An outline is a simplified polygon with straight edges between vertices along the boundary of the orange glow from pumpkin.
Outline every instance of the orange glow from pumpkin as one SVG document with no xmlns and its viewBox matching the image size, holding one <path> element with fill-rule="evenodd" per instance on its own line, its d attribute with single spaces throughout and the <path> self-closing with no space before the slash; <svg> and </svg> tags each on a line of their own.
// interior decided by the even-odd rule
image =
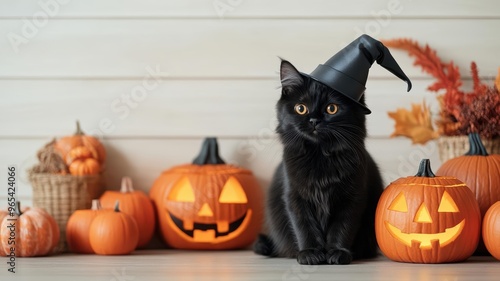
<svg viewBox="0 0 500 281">
<path fill-rule="evenodd" d="M 415 217 L 414 222 L 423 223 L 432 223 L 432 219 L 430 214 L 425 204 L 426 203 L 422 203 L 416 213 Z"/>
<path fill-rule="evenodd" d="M 432 244 L 431 242 L 436 240 L 439 241 L 439 246 L 443 247 L 456 240 L 455 239 L 459 236 L 463 229 L 465 225 L 465 219 L 460 222 L 460 223 L 453 227 L 445 229 L 445 232 L 437 233 L 426 234 L 420 233 L 404 233 L 399 229 L 386 221 L 385 223 L 388 230 L 391 235 L 410 248 L 412 245 L 412 241 L 420 242 L 419 249 L 432 249 Z"/>
<path fill-rule="evenodd" d="M 190 205 L 194 208 L 200 204 L 202 205 L 195 213 L 200 219 L 204 219 L 208 218 L 213 219 L 213 222 L 198 222 L 193 218 L 178 216 L 173 218 L 171 212 L 167 216 L 172 225 L 176 226 L 174 229 L 180 236 L 189 241 L 201 243 L 218 243 L 227 241 L 240 235 L 246 228 L 249 223 L 252 213 L 251 209 L 247 209 L 242 217 L 234 221 L 225 220 L 220 218 L 219 212 L 220 206 L 211 206 L 209 202 L 200 201 L 212 197 L 210 195 L 206 197 L 195 193 L 195 190 L 190 180 L 187 176 L 182 176 L 172 187 L 170 192 L 166 200 L 177 203 L 194 203 Z M 220 190 L 220 194 L 216 201 L 221 204 L 248 204 L 247 196 L 242 186 L 235 177 L 230 176 L 225 182 Z M 177 221 L 178 225 L 176 225 L 173 219 Z M 185 208 L 192 208 L 187 206 Z"/>
<path fill-rule="evenodd" d="M 175 184 L 172 188 L 172 190 L 168 196 L 168 200 L 178 202 L 191 202 L 191 203 L 195 202 L 195 197 L 193 189 L 188 177 L 185 176 Z"/>
<path fill-rule="evenodd" d="M 388 209 L 393 211 L 404 212 L 408 212 L 408 208 L 407 206 L 406 199 L 403 192 L 402 192 L 398 194 L 398 195 L 391 204 Z"/>
<path fill-rule="evenodd" d="M 234 177 L 230 177 L 225 184 L 222 190 L 219 198 L 219 202 L 222 203 L 238 203 L 242 204 L 248 202 L 247 197 L 240 183 Z"/>
<path fill-rule="evenodd" d="M 204 203 L 199 212 L 198 211 L 198 216 L 214 217 L 212 216 L 214 215 L 212 210 L 208 204 L 209 203 Z"/>
<path fill-rule="evenodd" d="M 419 243 L 419 249 L 432 249 L 432 241 L 438 241 L 440 246 L 441 247 L 445 246 L 454 241 L 459 236 L 463 229 L 465 224 L 465 219 L 455 226 L 445 229 L 445 231 L 440 233 L 404 233 L 399 229 L 387 221 L 385 221 L 385 225 L 391 235 L 410 248 L 413 242 Z M 451 212 L 455 213 L 459 211 L 458 207 L 448 192 L 445 191 L 442 196 L 440 204 L 438 208 L 438 212 Z M 419 223 L 432 223 L 433 221 L 430 213 L 424 202 L 419 207 L 414 218 L 414 222 Z M 388 208 L 389 210 L 406 213 L 408 210 L 406 199 L 402 191 L 393 201 Z"/>
<path fill-rule="evenodd" d="M 439 204 L 438 212 L 459 212 L 458 208 L 456 204 L 452 198 L 449 194 L 449 193 L 445 191 L 443 194 L 440 205 Z"/>
</svg>

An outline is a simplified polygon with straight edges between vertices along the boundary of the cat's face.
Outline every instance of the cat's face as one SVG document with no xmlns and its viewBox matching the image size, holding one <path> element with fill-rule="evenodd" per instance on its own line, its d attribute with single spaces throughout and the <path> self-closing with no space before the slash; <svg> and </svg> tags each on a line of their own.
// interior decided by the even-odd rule
<svg viewBox="0 0 500 281">
<path fill-rule="evenodd" d="M 365 122 L 365 115 L 361 107 L 352 101 L 335 91 L 319 82 L 301 74 L 295 69 L 293 65 L 286 61 L 282 61 L 281 66 L 281 72 L 282 94 L 277 106 L 278 119 L 279 123 L 277 131 L 282 139 L 284 143 L 302 140 L 312 143 L 330 146 L 351 146 L 352 143 L 358 143 L 363 141 L 366 135 Z M 360 102 L 364 103 L 364 98 Z"/>
</svg>

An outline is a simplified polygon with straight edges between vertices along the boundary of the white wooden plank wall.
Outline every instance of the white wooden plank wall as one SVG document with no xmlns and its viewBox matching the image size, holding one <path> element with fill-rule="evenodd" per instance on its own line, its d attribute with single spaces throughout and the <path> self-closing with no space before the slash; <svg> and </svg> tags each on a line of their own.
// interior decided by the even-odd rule
<svg viewBox="0 0 500 281">
<path fill-rule="evenodd" d="M 15 164 L 24 171 L 36 162 L 35 151 L 53 137 L 73 133 L 75 119 L 80 120 L 85 131 L 101 135 L 109 154 L 106 170 L 107 188 L 116 189 L 123 175 L 132 176 L 138 188 L 147 191 L 161 171 L 173 165 L 192 161 L 204 136 L 219 136 L 223 158 L 253 170 L 266 189 L 274 168 L 280 160 L 280 146 L 273 132 L 275 121 L 274 104 L 279 97 L 278 80 L 279 56 L 288 59 L 304 72 L 309 72 L 363 32 L 378 38 L 411 37 L 435 47 L 444 60 L 453 59 L 461 68 L 465 80 L 470 80 L 468 67 L 471 60 L 477 61 L 483 78 L 490 79 L 496 75 L 500 62 L 498 58 L 500 21 L 500 2 L 495 0 L 476 1 L 390 0 L 364 1 L 310 1 L 218 0 L 199 1 L 113 0 L 1 0 L 0 6 L 0 185 L 6 186 L 6 165 Z M 367 118 L 370 136 L 366 144 L 378 162 L 387 182 L 400 176 L 413 173 L 420 158 L 429 156 L 437 169 L 439 162 L 435 142 L 424 146 L 413 146 L 407 139 L 388 139 L 394 125 L 385 112 L 426 98 L 437 110 L 434 96 L 424 90 L 433 80 L 414 67 L 405 53 L 392 52 L 414 83 L 413 92 L 405 93 L 405 84 L 378 66 L 373 67 L 367 87 L 367 103 L 374 113 Z M 18 198 L 24 201 L 31 201 L 31 188 L 23 173 L 19 180 Z M 2 188 L 0 206 L 5 205 L 6 191 Z"/>
</svg>

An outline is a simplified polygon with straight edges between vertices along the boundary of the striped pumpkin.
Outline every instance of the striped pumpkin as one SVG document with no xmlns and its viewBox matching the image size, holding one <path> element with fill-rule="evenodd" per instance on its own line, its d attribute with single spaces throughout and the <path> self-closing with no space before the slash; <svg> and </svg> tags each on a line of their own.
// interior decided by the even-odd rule
<svg viewBox="0 0 500 281">
<path fill-rule="evenodd" d="M 21 213 L 20 203 L 16 202 L 15 213 L 14 218 L 3 212 L 0 216 L 2 218 L 0 230 L 0 256 L 6 256 L 11 254 L 11 247 L 15 247 L 15 256 L 20 257 L 45 256 L 51 253 L 58 243 L 60 236 L 59 228 L 56 222 L 52 216 L 44 210 L 40 208 L 24 208 Z M 14 222 L 15 228 L 9 228 Z M 15 245 L 11 243 L 8 241 L 15 241 Z M 17 219 L 16 221 L 10 219 Z"/>
</svg>

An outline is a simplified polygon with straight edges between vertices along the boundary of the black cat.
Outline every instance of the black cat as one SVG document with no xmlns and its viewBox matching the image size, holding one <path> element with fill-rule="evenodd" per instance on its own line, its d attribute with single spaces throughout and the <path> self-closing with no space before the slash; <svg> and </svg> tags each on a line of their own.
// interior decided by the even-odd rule
<svg viewBox="0 0 500 281">
<path fill-rule="evenodd" d="M 278 127 L 277 132 L 284 147 L 283 160 L 276 171 L 269 190 L 266 217 L 269 235 L 260 235 L 254 246 L 254 252 L 266 256 L 295 257 L 300 264 L 349 264 L 354 259 L 375 257 L 377 253 L 374 225 L 375 210 L 380 195 L 383 189 L 383 183 L 377 166 L 365 148 L 366 128 L 363 108 L 351 100 L 328 87 L 298 72 L 293 65 L 286 61 L 281 61 L 282 94 L 277 104 Z M 364 97 L 358 102 L 364 105 Z"/>
</svg>

